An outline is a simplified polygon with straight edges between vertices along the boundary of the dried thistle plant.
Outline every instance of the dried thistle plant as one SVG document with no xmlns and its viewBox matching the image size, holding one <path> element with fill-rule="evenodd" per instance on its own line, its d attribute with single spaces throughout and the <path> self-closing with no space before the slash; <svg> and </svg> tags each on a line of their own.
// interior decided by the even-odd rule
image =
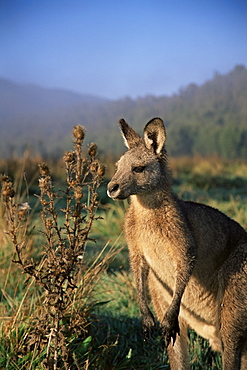
<svg viewBox="0 0 247 370">
<path fill-rule="evenodd" d="M 27 230 L 26 216 L 28 215 L 30 208 L 28 204 L 16 205 L 14 201 L 15 192 L 11 180 L 6 176 L 2 176 L 2 188 L 1 193 L 8 224 L 8 232 L 15 247 L 16 255 L 14 262 L 18 264 L 28 276 L 34 278 L 37 284 L 43 288 L 44 294 L 43 301 L 38 313 L 32 318 L 28 347 L 37 351 L 43 351 L 46 347 L 46 355 L 42 366 L 47 369 L 58 369 L 61 360 L 65 369 L 70 369 L 70 358 L 68 338 L 85 330 L 85 314 L 79 304 L 75 307 L 73 303 L 81 290 L 83 273 L 85 269 L 84 255 L 87 241 L 91 240 L 89 236 L 92 224 L 96 217 L 98 189 L 105 171 L 105 166 L 96 159 L 97 147 L 95 143 L 90 144 L 88 148 L 88 156 L 82 157 L 82 146 L 85 135 L 85 128 L 78 125 L 73 128 L 74 144 L 74 149 L 63 156 L 66 173 L 66 184 L 63 190 L 55 190 L 49 167 L 46 163 L 41 163 L 39 167 L 40 173 L 39 183 L 40 193 L 38 197 L 42 206 L 41 215 L 43 226 L 42 232 L 44 241 L 41 260 L 37 262 L 31 259 L 26 259 L 24 255 L 25 245 L 25 234 Z M 62 200 L 66 205 L 62 208 L 56 207 L 58 200 Z"/>
</svg>

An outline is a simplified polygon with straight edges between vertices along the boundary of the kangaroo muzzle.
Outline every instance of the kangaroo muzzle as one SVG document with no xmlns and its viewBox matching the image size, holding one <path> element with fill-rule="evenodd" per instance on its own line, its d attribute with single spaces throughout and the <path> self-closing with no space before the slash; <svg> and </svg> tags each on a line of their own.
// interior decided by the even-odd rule
<svg viewBox="0 0 247 370">
<path fill-rule="evenodd" d="M 108 184 L 107 191 L 107 195 L 112 198 L 115 199 L 116 199 L 120 191 L 119 185 L 117 184 L 115 184 L 111 182 Z"/>
</svg>

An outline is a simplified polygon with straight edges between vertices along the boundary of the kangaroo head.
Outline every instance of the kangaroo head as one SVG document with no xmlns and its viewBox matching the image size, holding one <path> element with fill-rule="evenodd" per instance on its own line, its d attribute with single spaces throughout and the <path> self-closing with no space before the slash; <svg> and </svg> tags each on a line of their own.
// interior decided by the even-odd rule
<svg viewBox="0 0 247 370">
<path fill-rule="evenodd" d="M 122 119 L 119 121 L 121 132 L 128 150 L 120 159 L 117 164 L 117 171 L 108 185 L 108 195 L 114 199 L 124 199 L 132 195 L 147 193 L 161 187 L 160 182 L 164 181 L 165 174 L 164 167 L 166 163 L 166 152 L 164 146 L 166 138 L 165 126 L 161 118 L 154 118 L 145 125 L 144 132 L 144 137 L 142 138 Z"/>
</svg>

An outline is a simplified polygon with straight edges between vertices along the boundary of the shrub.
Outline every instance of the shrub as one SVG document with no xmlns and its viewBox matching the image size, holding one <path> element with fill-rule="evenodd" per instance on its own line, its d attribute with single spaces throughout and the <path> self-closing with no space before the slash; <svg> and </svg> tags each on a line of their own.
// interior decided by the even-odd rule
<svg viewBox="0 0 247 370">
<path fill-rule="evenodd" d="M 37 196 L 40 202 L 41 212 L 34 217 L 39 217 L 42 221 L 42 245 L 36 247 L 40 250 L 35 259 L 27 252 L 28 240 L 31 230 L 30 206 L 28 202 L 18 203 L 15 190 L 11 179 L 6 175 L 1 176 L 2 215 L 6 223 L 7 234 L 15 249 L 15 255 L 13 263 L 18 265 L 26 277 L 26 284 L 30 288 L 33 284 L 39 292 L 37 304 L 32 312 L 22 316 L 22 329 L 18 326 L 20 317 L 21 305 L 4 330 L 5 337 L 5 348 L 12 348 L 2 360 L 1 366 L 8 368 L 10 352 L 13 356 L 13 361 L 19 369 L 27 360 L 29 364 L 29 369 L 36 368 L 38 357 L 44 369 L 70 368 L 71 362 L 76 363 L 75 355 L 72 344 L 77 336 L 86 352 L 89 341 L 87 331 L 88 321 L 90 317 L 89 313 L 94 302 L 91 298 L 93 289 L 105 267 L 106 261 L 113 253 L 102 259 L 102 250 L 97 254 L 91 265 L 87 265 L 85 258 L 87 241 L 91 240 L 90 233 L 93 222 L 97 219 L 96 212 L 98 204 L 97 196 L 102 177 L 105 171 L 105 167 L 97 158 L 97 147 L 95 143 L 91 143 L 88 148 L 88 153 L 87 157 L 82 157 L 82 146 L 85 134 L 85 130 L 82 126 L 78 125 L 73 128 L 74 146 L 72 151 L 65 153 L 63 159 L 66 176 L 66 182 L 63 190 L 55 190 L 49 167 L 46 163 L 41 163 L 39 167 L 40 174 L 39 183 L 40 192 Z M 14 350 L 13 348 L 13 336 L 16 337 Z M 24 339 L 23 334 L 23 324 L 26 329 Z M 58 206 L 58 201 L 65 206 Z"/>
</svg>

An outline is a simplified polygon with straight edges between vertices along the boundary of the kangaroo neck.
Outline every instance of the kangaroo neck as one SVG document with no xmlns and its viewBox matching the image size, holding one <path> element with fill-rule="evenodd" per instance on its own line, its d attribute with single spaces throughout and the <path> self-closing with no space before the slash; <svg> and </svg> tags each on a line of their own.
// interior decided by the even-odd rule
<svg viewBox="0 0 247 370">
<path fill-rule="evenodd" d="M 148 211 L 146 210 L 164 209 L 168 207 L 170 208 L 174 203 L 174 196 L 171 190 L 153 190 L 149 192 L 141 194 L 133 195 L 131 195 L 131 203 L 133 207 L 143 208 L 143 210 Z"/>
</svg>

